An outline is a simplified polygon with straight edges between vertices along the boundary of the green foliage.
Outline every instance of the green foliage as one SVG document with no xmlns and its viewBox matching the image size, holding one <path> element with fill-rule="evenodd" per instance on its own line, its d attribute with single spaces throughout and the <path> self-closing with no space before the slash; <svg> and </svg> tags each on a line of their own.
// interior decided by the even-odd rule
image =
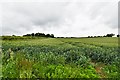
<svg viewBox="0 0 120 80">
<path fill-rule="evenodd" d="M 16 62 L 11 60 L 10 61 L 9 59 L 8 64 L 4 65 L 2 65 L 2 77 L 7 78 L 19 78 L 19 71 L 16 66 Z"/>
<path fill-rule="evenodd" d="M 46 38 L 42 38 L 40 39 L 36 39 L 18 40 L 19 41 L 14 40 L 10 41 L 4 40 L 2 42 L 2 74 L 3 78 L 48 78 L 103 78 L 101 75 L 104 72 L 106 74 L 106 78 L 114 78 L 119 76 L 119 71 L 117 70 L 118 68 L 120 55 L 118 54 L 119 48 L 115 46 L 111 47 L 112 46 L 102 46 L 98 44 L 93 44 L 80 42 L 82 40 L 78 39 L 71 39 L 73 40 L 65 39 L 58 39 Z M 101 73 L 97 72 L 100 71 L 96 69 L 96 64 L 99 63 L 99 62 L 105 65 L 102 68 Z"/>
<path fill-rule="evenodd" d="M 114 65 L 108 65 L 105 67 L 103 69 L 107 75 L 108 76 L 110 77 L 108 78 L 120 78 L 120 74 L 118 70 L 119 70 L 117 66 L 113 64 Z"/>
</svg>

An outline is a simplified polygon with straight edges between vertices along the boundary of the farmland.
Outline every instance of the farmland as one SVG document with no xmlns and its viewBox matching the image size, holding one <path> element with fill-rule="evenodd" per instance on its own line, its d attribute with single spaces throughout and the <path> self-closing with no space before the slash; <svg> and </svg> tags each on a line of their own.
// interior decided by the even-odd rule
<svg viewBox="0 0 120 80">
<path fill-rule="evenodd" d="M 2 40 L 2 45 L 1 49 L 2 57 L 2 75 L 0 75 L 4 78 L 119 78 L 120 73 L 119 72 L 119 65 L 120 51 L 118 43 L 118 38 L 114 37 L 106 37 L 104 38 L 50 38 L 28 39 L 8 40 Z"/>
</svg>

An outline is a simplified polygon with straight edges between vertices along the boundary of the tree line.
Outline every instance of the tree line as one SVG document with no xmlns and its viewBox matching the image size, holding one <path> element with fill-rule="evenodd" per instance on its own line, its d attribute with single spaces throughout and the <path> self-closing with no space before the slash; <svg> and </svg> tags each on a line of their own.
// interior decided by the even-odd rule
<svg viewBox="0 0 120 80">
<path fill-rule="evenodd" d="M 110 34 L 109 34 L 102 36 L 88 36 L 88 38 L 97 37 L 112 37 L 116 35 L 112 33 Z M 118 37 L 120 37 L 119 33 L 117 36 Z"/>
<path fill-rule="evenodd" d="M 45 37 L 48 38 L 49 37 L 50 38 L 54 38 L 54 35 L 52 34 L 47 34 L 41 33 L 37 32 L 39 33 L 33 33 L 20 36 L 13 35 L 11 36 L 0 36 L 0 39 L 5 40 L 13 40 L 26 39 L 33 39 Z"/>
<path fill-rule="evenodd" d="M 92 38 L 105 37 L 112 37 L 116 35 L 114 34 L 113 33 L 102 36 L 95 36 L 81 37 L 54 37 L 54 34 L 47 34 L 41 33 L 37 32 L 39 33 L 33 33 L 20 36 L 13 35 L 11 36 L 0 36 L 0 39 L 5 40 L 12 40 L 25 39 L 33 39 L 45 37 L 48 38 Z M 120 34 L 119 34 L 115 37 L 120 37 Z"/>
<path fill-rule="evenodd" d="M 50 37 L 54 38 L 54 34 L 47 34 L 41 33 L 37 32 L 39 33 L 35 33 L 23 35 L 23 36 L 27 36 L 38 37 Z M 116 35 L 112 33 L 110 34 L 109 34 L 102 36 L 88 36 L 88 38 L 97 37 L 112 37 Z M 58 38 L 65 38 L 63 37 L 55 37 Z M 117 36 L 118 37 L 120 37 L 119 33 Z M 76 38 L 74 37 L 69 37 L 72 38 Z M 66 38 L 67 38 L 67 37 L 66 36 Z"/>
<path fill-rule="evenodd" d="M 23 35 L 23 38 L 25 36 L 38 37 L 49 37 L 54 38 L 54 34 L 47 34 L 41 33 L 37 32 L 39 33 L 35 33 Z"/>
</svg>

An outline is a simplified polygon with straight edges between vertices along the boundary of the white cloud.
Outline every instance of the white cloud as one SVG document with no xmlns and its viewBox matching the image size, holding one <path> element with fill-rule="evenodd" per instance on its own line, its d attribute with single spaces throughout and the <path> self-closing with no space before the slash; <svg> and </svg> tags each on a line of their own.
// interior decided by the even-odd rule
<svg viewBox="0 0 120 80">
<path fill-rule="evenodd" d="M 118 15 L 117 1 L 112 0 L 110 1 L 104 2 L 94 1 L 96 2 L 91 2 L 87 1 L 85 2 L 82 0 L 81 1 L 75 0 L 67 1 L 69 0 L 63 1 L 52 1 L 50 2 L 46 0 L 45 1 L 33 2 L 29 2 L 25 1 L 17 2 L 14 1 L 10 2 L 4 2 L 3 0 L 2 7 L 2 34 L 13 34 L 22 35 L 28 33 L 36 32 L 51 33 L 55 34 L 55 36 L 79 36 L 98 35 L 104 35 L 108 33 L 113 33 L 117 34 L 118 32 L 118 18 L 117 13 Z"/>
</svg>

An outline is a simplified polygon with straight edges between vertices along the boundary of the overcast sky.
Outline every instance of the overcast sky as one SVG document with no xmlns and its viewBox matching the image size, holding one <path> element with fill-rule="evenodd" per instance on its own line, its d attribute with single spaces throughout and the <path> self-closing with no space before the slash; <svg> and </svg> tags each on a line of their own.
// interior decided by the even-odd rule
<svg viewBox="0 0 120 80">
<path fill-rule="evenodd" d="M 1 13 L 0 20 L 0 25 L 2 28 L 2 35 L 10 35 L 14 34 L 17 35 L 21 35 L 29 33 L 37 33 L 37 32 L 54 34 L 56 36 L 69 36 L 74 37 L 72 36 L 78 37 L 89 36 L 89 35 L 93 36 L 98 35 L 105 35 L 108 33 L 113 33 L 118 34 L 118 1 L 114 0 L 100 0 L 102 1 L 94 0 L 89 1 L 87 0 L 63 0 L 50 0 L 42 0 L 38 1 L 32 0 L 29 1 L 25 0 L 18 1 L 13 0 L 9 1 L 8 0 L 4 1 L 4 0 L 1 2 L 0 11 L 0 15 Z"/>
</svg>

